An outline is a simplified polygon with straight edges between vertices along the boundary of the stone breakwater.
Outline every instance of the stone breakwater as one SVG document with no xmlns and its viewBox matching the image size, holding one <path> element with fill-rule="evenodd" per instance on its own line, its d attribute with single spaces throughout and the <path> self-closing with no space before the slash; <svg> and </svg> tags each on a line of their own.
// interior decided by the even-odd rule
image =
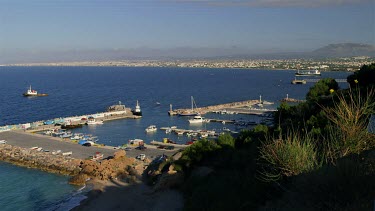
<svg viewBox="0 0 375 211">
<path fill-rule="evenodd" d="M 146 159 L 145 161 L 139 161 L 133 158 L 127 158 L 124 150 L 116 151 L 113 156 L 110 156 L 106 159 L 98 161 L 77 159 L 59 154 L 53 154 L 49 152 L 38 151 L 34 150 L 6 144 L 0 144 L 0 160 L 21 166 L 37 169 L 48 172 L 72 176 L 69 182 L 76 185 L 83 185 L 89 179 L 105 180 L 116 179 L 125 179 L 129 181 L 135 180 L 137 176 L 141 175 L 145 167 L 150 161 Z"/>
<path fill-rule="evenodd" d="M 42 152 L 38 151 L 5 144 L 1 144 L 0 147 L 0 160 L 21 166 L 38 169 L 48 172 L 61 174 L 66 175 L 76 175 L 81 171 L 80 164 L 82 160 L 72 158 L 68 156 L 64 156 L 60 154 L 55 155 L 50 152 Z"/>
<path fill-rule="evenodd" d="M 223 109 L 236 108 L 247 106 L 251 106 L 261 102 L 258 100 L 246 100 L 248 101 L 235 102 L 217 105 L 208 106 L 204 107 L 195 108 L 194 111 L 198 113 L 203 114 L 210 112 L 221 110 Z M 177 109 L 169 112 L 170 115 L 177 115 L 191 112 L 191 108 L 187 109 Z"/>
</svg>

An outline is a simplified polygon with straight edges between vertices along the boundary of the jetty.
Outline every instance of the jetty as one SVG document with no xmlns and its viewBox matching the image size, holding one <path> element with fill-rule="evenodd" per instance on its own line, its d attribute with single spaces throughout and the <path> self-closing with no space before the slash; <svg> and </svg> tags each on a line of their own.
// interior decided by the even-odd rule
<svg viewBox="0 0 375 211">
<path fill-rule="evenodd" d="M 23 130 L 27 132 L 32 132 L 30 133 L 36 132 L 54 129 L 59 129 L 63 127 L 71 128 L 75 128 L 87 123 L 88 119 L 95 119 L 95 121 L 104 121 L 102 122 L 121 119 L 137 119 L 143 117 L 138 115 L 134 115 L 130 109 L 119 103 L 118 105 L 114 105 L 109 107 L 105 112 L 101 112 L 92 114 L 86 114 L 78 116 L 64 117 L 57 118 L 46 120 L 37 121 L 32 123 L 27 123 L 14 125 L 10 125 L 0 126 L 0 132 L 12 130 Z"/>
<path fill-rule="evenodd" d="M 246 100 L 248 101 L 235 102 L 223 104 L 195 108 L 194 111 L 200 114 L 205 114 L 207 113 L 216 111 L 221 110 L 235 108 L 239 108 L 248 106 L 252 106 L 257 104 L 261 102 L 258 100 Z M 168 113 L 172 116 L 175 115 L 180 115 L 182 114 L 191 112 L 192 110 L 191 108 L 187 109 L 180 109 L 172 110 L 172 107 Z"/>
<path fill-rule="evenodd" d="M 291 83 L 294 84 L 306 84 L 307 81 L 302 79 L 294 79 L 294 81 L 293 79 Z"/>
<path fill-rule="evenodd" d="M 302 100 L 291 98 L 290 99 L 288 94 L 287 93 L 287 97 L 280 100 L 281 102 L 285 102 L 296 103 L 304 102 L 307 100 Z"/>
<path fill-rule="evenodd" d="M 317 82 L 322 79 L 303 79 L 307 82 L 316 83 Z M 347 79 L 333 79 L 338 83 L 346 83 L 347 81 Z"/>
</svg>

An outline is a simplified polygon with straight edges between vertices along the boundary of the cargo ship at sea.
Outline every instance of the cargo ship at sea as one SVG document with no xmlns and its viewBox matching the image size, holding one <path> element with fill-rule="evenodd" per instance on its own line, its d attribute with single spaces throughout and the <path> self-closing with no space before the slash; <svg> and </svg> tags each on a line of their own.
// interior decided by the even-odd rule
<svg viewBox="0 0 375 211">
<path fill-rule="evenodd" d="M 306 70 L 300 71 L 298 70 L 295 74 L 295 76 L 321 76 L 321 72 L 318 70 Z"/>
</svg>

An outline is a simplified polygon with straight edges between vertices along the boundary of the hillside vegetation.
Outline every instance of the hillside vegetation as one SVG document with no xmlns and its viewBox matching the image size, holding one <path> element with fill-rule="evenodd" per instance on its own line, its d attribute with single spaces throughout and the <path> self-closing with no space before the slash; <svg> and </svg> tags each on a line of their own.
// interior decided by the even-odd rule
<svg viewBox="0 0 375 211">
<path fill-rule="evenodd" d="M 184 176 L 183 182 L 175 186 L 184 192 L 186 201 L 185 210 L 372 210 L 375 197 L 375 135 L 368 132 L 367 127 L 370 115 L 374 113 L 375 105 L 375 64 L 367 66 L 363 66 L 359 71 L 348 77 L 350 88 L 342 91 L 333 79 L 324 79 L 315 84 L 306 95 L 306 102 L 293 106 L 286 104 L 281 104 L 275 115 L 275 127 L 270 128 L 264 125 L 258 125 L 254 129 L 242 131 L 236 139 L 228 134 L 220 136 L 217 141 L 205 140 L 200 140 L 184 150 L 180 156 L 167 159 L 162 165 L 161 172 L 172 169 Z M 153 183 L 157 183 L 157 178 L 153 178 Z"/>
</svg>

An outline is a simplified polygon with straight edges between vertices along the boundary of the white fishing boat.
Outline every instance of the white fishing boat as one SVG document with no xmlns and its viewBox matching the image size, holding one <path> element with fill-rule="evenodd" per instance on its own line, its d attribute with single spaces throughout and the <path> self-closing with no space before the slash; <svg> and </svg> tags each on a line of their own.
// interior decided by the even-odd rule
<svg viewBox="0 0 375 211">
<path fill-rule="evenodd" d="M 173 129 L 169 128 L 165 130 L 165 133 L 168 134 L 172 132 L 172 130 Z"/>
<path fill-rule="evenodd" d="M 151 125 L 149 126 L 144 130 L 148 133 L 153 132 L 155 132 L 157 131 L 157 127 L 155 125 Z"/>
<path fill-rule="evenodd" d="M 27 97 L 32 96 L 48 96 L 48 94 L 38 94 L 38 93 L 37 91 L 32 89 L 31 86 L 31 84 L 29 88 L 24 94 L 23 92 L 23 96 Z"/>
<path fill-rule="evenodd" d="M 225 127 L 223 127 L 223 131 L 225 131 L 230 132 L 231 130 Z"/>
<path fill-rule="evenodd" d="M 98 121 L 94 118 L 93 117 L 89 117 L 86 123 L 88 125 L 96 125 L 103 124 L 103 121 L 99 120 L 101 121 Z"/>
<path fill-rule="evenodd" d="M 197 115 L 196 117 L 195 115 L 193 119 L 190 119 L 188 120 L 190 124 L 201 123 L 205 122 L 204 121 L 204 118 L 201 116 Z"/>
<path fill-rule="evenodd" d="M 72 133 L 70 132 L 67 132 L 63 133 L 61 136 L 60 134 L 60 138 L 68 138 L 72 137 Z"/>
<path fill-rule="evenodd" d="M 140 116 L 142 116 L 142 112 L 138 101 L 137 99 L 135 108 L 136 109 L 132 110 L 133 115 Z"/>
</svg>

